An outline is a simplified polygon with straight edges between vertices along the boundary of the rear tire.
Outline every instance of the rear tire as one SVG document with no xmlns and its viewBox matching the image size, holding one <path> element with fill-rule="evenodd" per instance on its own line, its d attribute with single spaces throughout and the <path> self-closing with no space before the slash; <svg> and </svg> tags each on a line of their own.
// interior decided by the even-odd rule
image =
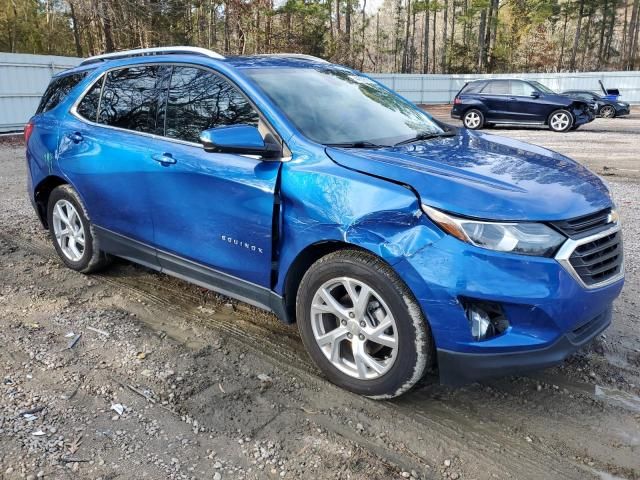
<svg viewBox="0 0 640 480">
<path fill-rule="evenodd" d="M 462 120 L 465 127 L 469 129 L 476 130 L 483 128 L 485 121 L 484 116 L 482 112 L 476 109 L 469 109 L 464 115 Z"/>
<path fill-rule="evenodd" d="M 347 390 L 376 399 L 396 397 L 409 390 L 422 378 L 427 366 L 432 365 L 435 357 L 430 328 L 413 294 L 388 265 L 370 253 L 353 250 L 341 250 L 323 257 L 311 266 L 302 279 L 298 290 L 296 311 L 298 325 L 302 340 L 311 358 L 331 382 Z"/>
<path fill-rule="evenodd" d="M 572 128 L 574 121 L 572 114 L 568 111 L 563 109 L 559 109 L 551 113 L 548 119 L 548 124 L 550 129 L 556 132 L 567 132 Z"/>
<path fill-rule="evenodd" d="M 111 259 L 109 255 L 101 251 L 98 240 L 95 235 L 85 207 L 76 191 L 69 185 L 62 185 L 57 187 L 51 192 L 48 202 L 47 215 L 50 237 L 58 254 L 67 267 L 82 273 L 90 273 L 101 269 L 110 263 Z"/>
</svg>

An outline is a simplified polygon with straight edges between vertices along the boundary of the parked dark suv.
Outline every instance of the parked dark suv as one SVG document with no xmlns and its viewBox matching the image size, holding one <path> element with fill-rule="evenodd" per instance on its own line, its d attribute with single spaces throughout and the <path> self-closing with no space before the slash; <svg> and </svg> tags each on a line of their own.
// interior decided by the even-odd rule
<svg viewBox="0 0 640 480">
<path fill-rule="evenodd" d="M 595 117 L 594 109 L 585 101 L 558 94 L 538 82 L 513 79 L 497 79 L 495 80 L 480 80 L 467 83 L 456 95 L 451 113 L 452 118 L 462 119 L 466 128 L 477 129 L 498 124 L 539 125 L 547 125 L 552 131 L 564 132 L 577 129 L 581 125 L 591 122 Z"/>
</svg>

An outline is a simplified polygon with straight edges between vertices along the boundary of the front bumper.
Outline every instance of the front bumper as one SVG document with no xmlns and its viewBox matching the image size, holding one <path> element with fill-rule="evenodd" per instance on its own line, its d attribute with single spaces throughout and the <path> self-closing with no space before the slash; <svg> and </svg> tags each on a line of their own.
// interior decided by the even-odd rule
<svg viewBox="0 0 640 480">
<path fill-rule="evenodd" d="M 496 252 L 468 245 L 450 236 L 444 237 L 404 259 L 395 266 L 416 296 L 430 325 L 438 355 L 441 383 L 460 384 L 492 376 L 516 373 L 550 366 L 558 363 L 604 330 L 611 321 L 612 303 L 621 291 L 624 280 L 621 275 L 607 282 L 586 288 L 557 258 L 532 257 Z M 509 323 L 507 330 L 489 339 L 477 341 L 472 336 L 464 305 L 469 302 L 492 302 L 500 305 Z"/>
<path fill-rule="evenodd" d="M 575 119 L 574 124 L 577 125 L 582 125 L 590 122 L 594 120 L 596 116 L 595 110 L 590 109 L 586 110 L 582 110 L 574 111 L 574 115 Z"/>
<path fill-rule="evenodd" d="M 608 307 L 604 312 L 585 324 L 562 336 L 553 343 L 542 348 L 508 353 L 489 354 L 457 352 L 442 349 L 438 349 L 438 359 L 440 379 L 441 383 L 449 385 L 461 385 L 486 378 L 516 374 L 520 374 L 557 365 L 581 347 L 587 344 L 606 329 L 610 325 L 612 316 L 612 308 Z"/>
<path fill-rule="evenodd" d="M 630 106 L 622 107 L 624 106 L 616 106 L 616 116 L 620 116 L 629 115 L 630 113 Z"/>
</svg>

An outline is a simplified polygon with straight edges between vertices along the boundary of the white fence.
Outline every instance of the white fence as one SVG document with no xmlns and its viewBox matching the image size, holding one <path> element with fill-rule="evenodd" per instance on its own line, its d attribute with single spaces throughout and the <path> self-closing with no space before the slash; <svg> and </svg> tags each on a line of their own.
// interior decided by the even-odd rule
<svg viewBox="0 0 640 480">
<path fill-rule="evenodd" d="M 455 95 L 466 82 L 473 79 L 515 77 L 537 80 L 556 91 L 575 89 L 600 90 L 598 80 L 602 81 L 607 88 L 619 88 L 622 99 L 631 103 L 640 104 L 640 72 L 630 72 L 566 73 L 554 74 L 480 75 L 467 74 L 463 75 L 377 74 L 370 75 L 415 103 L 426 104 L 450 103 Z M 0 132 L 19 131 L 36 109 L 40 98 L 53 74 L 76 65 L 81 61 L 77 58 L 70 57 L 0 53 Z"/>
<path fill-rule="evenodd" d="M 41 96 L 46 88 L 52 75 L 62 70 L 67 69 L 78 64 L 81 59 L 70 57 L 0 53 L 0 132 L 20 130 L 35 111 Z"/>
</svg>

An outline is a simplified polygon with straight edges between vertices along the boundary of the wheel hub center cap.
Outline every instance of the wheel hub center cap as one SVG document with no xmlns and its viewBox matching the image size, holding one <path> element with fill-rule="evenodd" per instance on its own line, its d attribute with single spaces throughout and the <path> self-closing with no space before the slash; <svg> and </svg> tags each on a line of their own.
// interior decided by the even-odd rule
<svg viewBox="0 0 640 480">
<path fill-rule="evenodd" d="M 357 321 L 353 320 L 348 321 L 346 328 L 353 336 L 358 335 L 360 331 L 360 327 Z"/>
</svg>

